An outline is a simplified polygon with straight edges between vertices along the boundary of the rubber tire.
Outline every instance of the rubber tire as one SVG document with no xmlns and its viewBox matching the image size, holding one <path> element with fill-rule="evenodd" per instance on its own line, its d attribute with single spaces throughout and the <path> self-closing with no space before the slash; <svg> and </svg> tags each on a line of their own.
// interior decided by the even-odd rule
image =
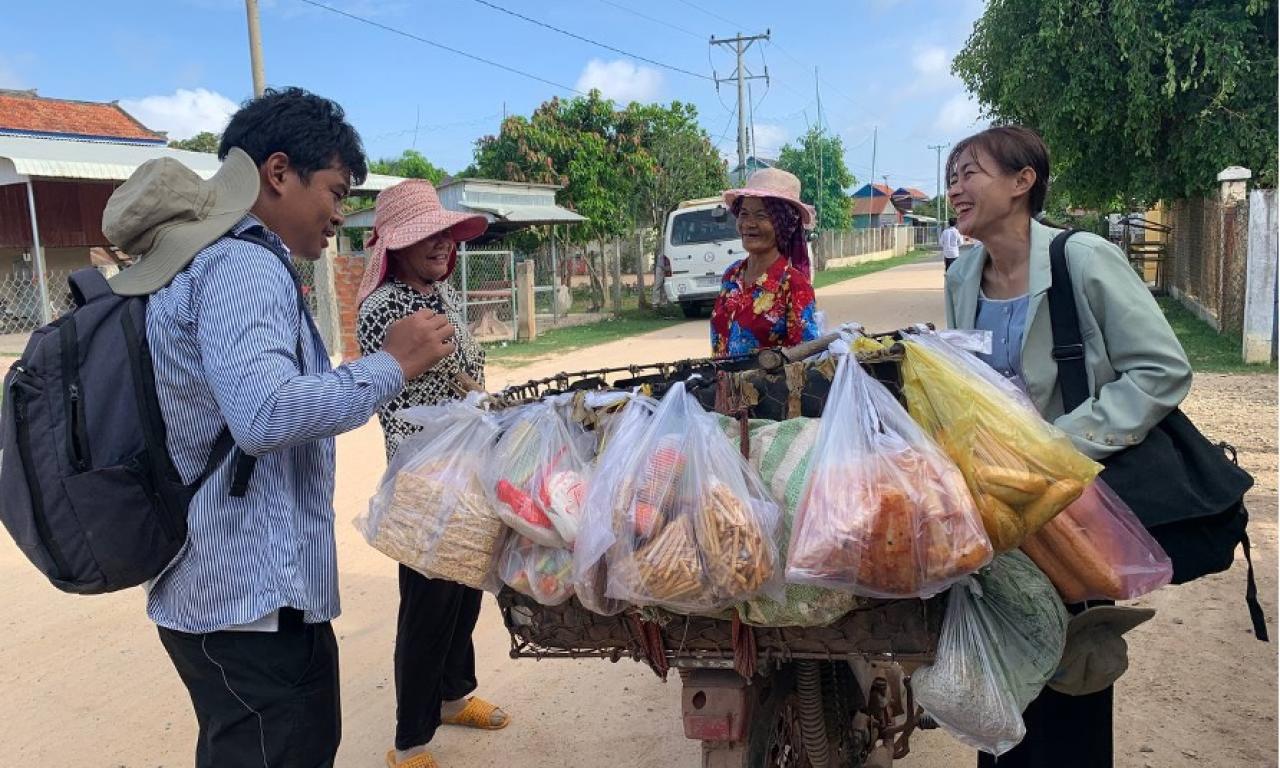
<svg viewBox="0 0 1280 768">
<path fill-rule="evenodd" d="M 687 319 L 700 319 L 702 316 L 702 304 L 697 302 L 685 302 L 681 301 L 680 307 L 683 314 Z"/>
</svg>

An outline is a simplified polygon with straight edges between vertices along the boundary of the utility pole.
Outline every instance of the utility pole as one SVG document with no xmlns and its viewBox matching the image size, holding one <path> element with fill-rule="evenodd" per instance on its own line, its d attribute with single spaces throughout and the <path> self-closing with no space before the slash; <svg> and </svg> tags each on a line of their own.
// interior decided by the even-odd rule
<svg viewBox="0 0 1280 768">
<path fill-rule="evenodd" d="M 248 23 L 249 43 L 253 85 L 255 97 L 261 97 L 265 91 L 265 78 L 262 58 L 261 39 L 259 20 L 258 0 L 246 0 L 246 11 Z"/>
<path fill-rule="evenodd" d="M 824 141 L 823 120 L 819 81 L 818 67 L 815 65 L 815 92 L 817 107 L 817 121 L 818 129 L 816 139 L 818 143 L 819 153 L 817 169 L 817 178 L 818 188 L 814 191 L 815 211 L 815 230 L 821 226 L 821 204 L 824 192 Z"/>
<path fill-rule="evenodd" d="M 943 221 L 942 218 L 943 213 L 941 185 L 941 164 L 940 155 L 942 150 L 949 146 L 949 144 L 942 144 L 938 145 L 929 145 L 929 149 L 934 149 L 936 152 L 936 192 L 935 196 L 937 211 L 937 229 L 939 241 L 939 247 L 941 247 L 941 237 Z"/>
<path fill-rule="evenodd" d="M 746 95 L 746 81 L 754 79 L 763 79 L 768 83 L 768 71 L 766 65 L 763 75 L 753 75 L 744 68 L 743 55 L 756 40 L 770 40 L 770 31 L 766 30 L 762 35 L 743 36 L 740 32 L 735 37 L 717 39 L 714 35 L 710 39 L 710 45 L 721 45 L 732 48 L 736 55 L 736 70 L 729 78 L 720 78 L 713 73 L 713 77 L 718 91 L 720 83 L 736 81 L 738 105 L 737 109 L 738 127 L 738 141 L 737 145 L 739 161 L 739 166 L 745 175 L 746 167 L 748 141 Z"/>
</svg>

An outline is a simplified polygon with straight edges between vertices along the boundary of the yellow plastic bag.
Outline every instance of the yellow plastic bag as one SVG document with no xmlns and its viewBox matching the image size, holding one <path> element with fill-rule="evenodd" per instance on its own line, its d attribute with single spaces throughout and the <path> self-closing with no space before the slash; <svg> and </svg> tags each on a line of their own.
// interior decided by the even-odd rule
<svg viewBox="0 0 1280 768">
<path fill-rule="evenodd" d="M 905 339 L 906 357 L 902 368 L 904 393 L 909 413 L 939 444 L 958 465 L 975 500 L 996 552 L 1017 548 L 1026 536 L 1035 532 L 1077 498 L 1103 467 L 1076 450 L 1067 435 L 1042 419 L 1024 393 L 980 361 L 928 332 Z"/>
</svg>

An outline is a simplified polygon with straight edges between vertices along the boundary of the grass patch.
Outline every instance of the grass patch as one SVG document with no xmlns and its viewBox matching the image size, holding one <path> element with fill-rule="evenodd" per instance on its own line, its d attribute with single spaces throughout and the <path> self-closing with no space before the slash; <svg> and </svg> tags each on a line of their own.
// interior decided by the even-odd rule
<svg viewBox="0 0 1280 768">
<path fill-rule="evenodd" d="M 871 274 L 896 267 L 919 262 L 926 256 L 934 256 L 937 252 L 920 249 L 915 249 L 902 256 L 817 272 L 813 281 L 815 289 L 821 288 L 851 279 Z"/>
<path fill-rule="evenodd" d="M 1218 333 L 1175 299 L 1161 296 L 1157 301 L 1182 345 L 1195 372 L 1245 373 L 1266 373 L 1276 371 L 1276 365 L 1258 364 L 1248 365 L 1242 362 L 1242 349 L 1239 341 Z"/>
<path fill-rule="evenodd" d="M 672 326 L 685 320 L 677 306 L 654 309 L 627 308 L 617 317 L 588 324 L 564 328 L 555 328 L 542 332 L 534 341 L 486 345 L 487 361 L 501 364 L 507 367 L 517 367 L 528 364 L 539 358 L 572 350 L 599 345 Z"/>
</svg>

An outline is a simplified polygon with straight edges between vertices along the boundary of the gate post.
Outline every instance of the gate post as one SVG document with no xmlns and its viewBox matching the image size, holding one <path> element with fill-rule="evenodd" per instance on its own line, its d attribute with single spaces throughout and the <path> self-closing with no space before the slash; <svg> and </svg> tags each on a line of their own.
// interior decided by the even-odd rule
<svg viewBox="0 0 1280 768">
<path fill-rule="evenodd" d="M 1248 239 L 1242 351 L 1244 363 L 1267 363 L 1276 359 L 1277 328 L 1277 264 L 1280 248 L 1277 235 L 1277 190 L 1252 190 L 1249 198 Z"/>
<path fill-rule="evenodd" d="M 519 340 L 531 341 L 537 338 L 536 319 L 536 312 L 534 302 L 534 263 L 529 259 L 516 264 L 517 336 Z"/>
</svg>

